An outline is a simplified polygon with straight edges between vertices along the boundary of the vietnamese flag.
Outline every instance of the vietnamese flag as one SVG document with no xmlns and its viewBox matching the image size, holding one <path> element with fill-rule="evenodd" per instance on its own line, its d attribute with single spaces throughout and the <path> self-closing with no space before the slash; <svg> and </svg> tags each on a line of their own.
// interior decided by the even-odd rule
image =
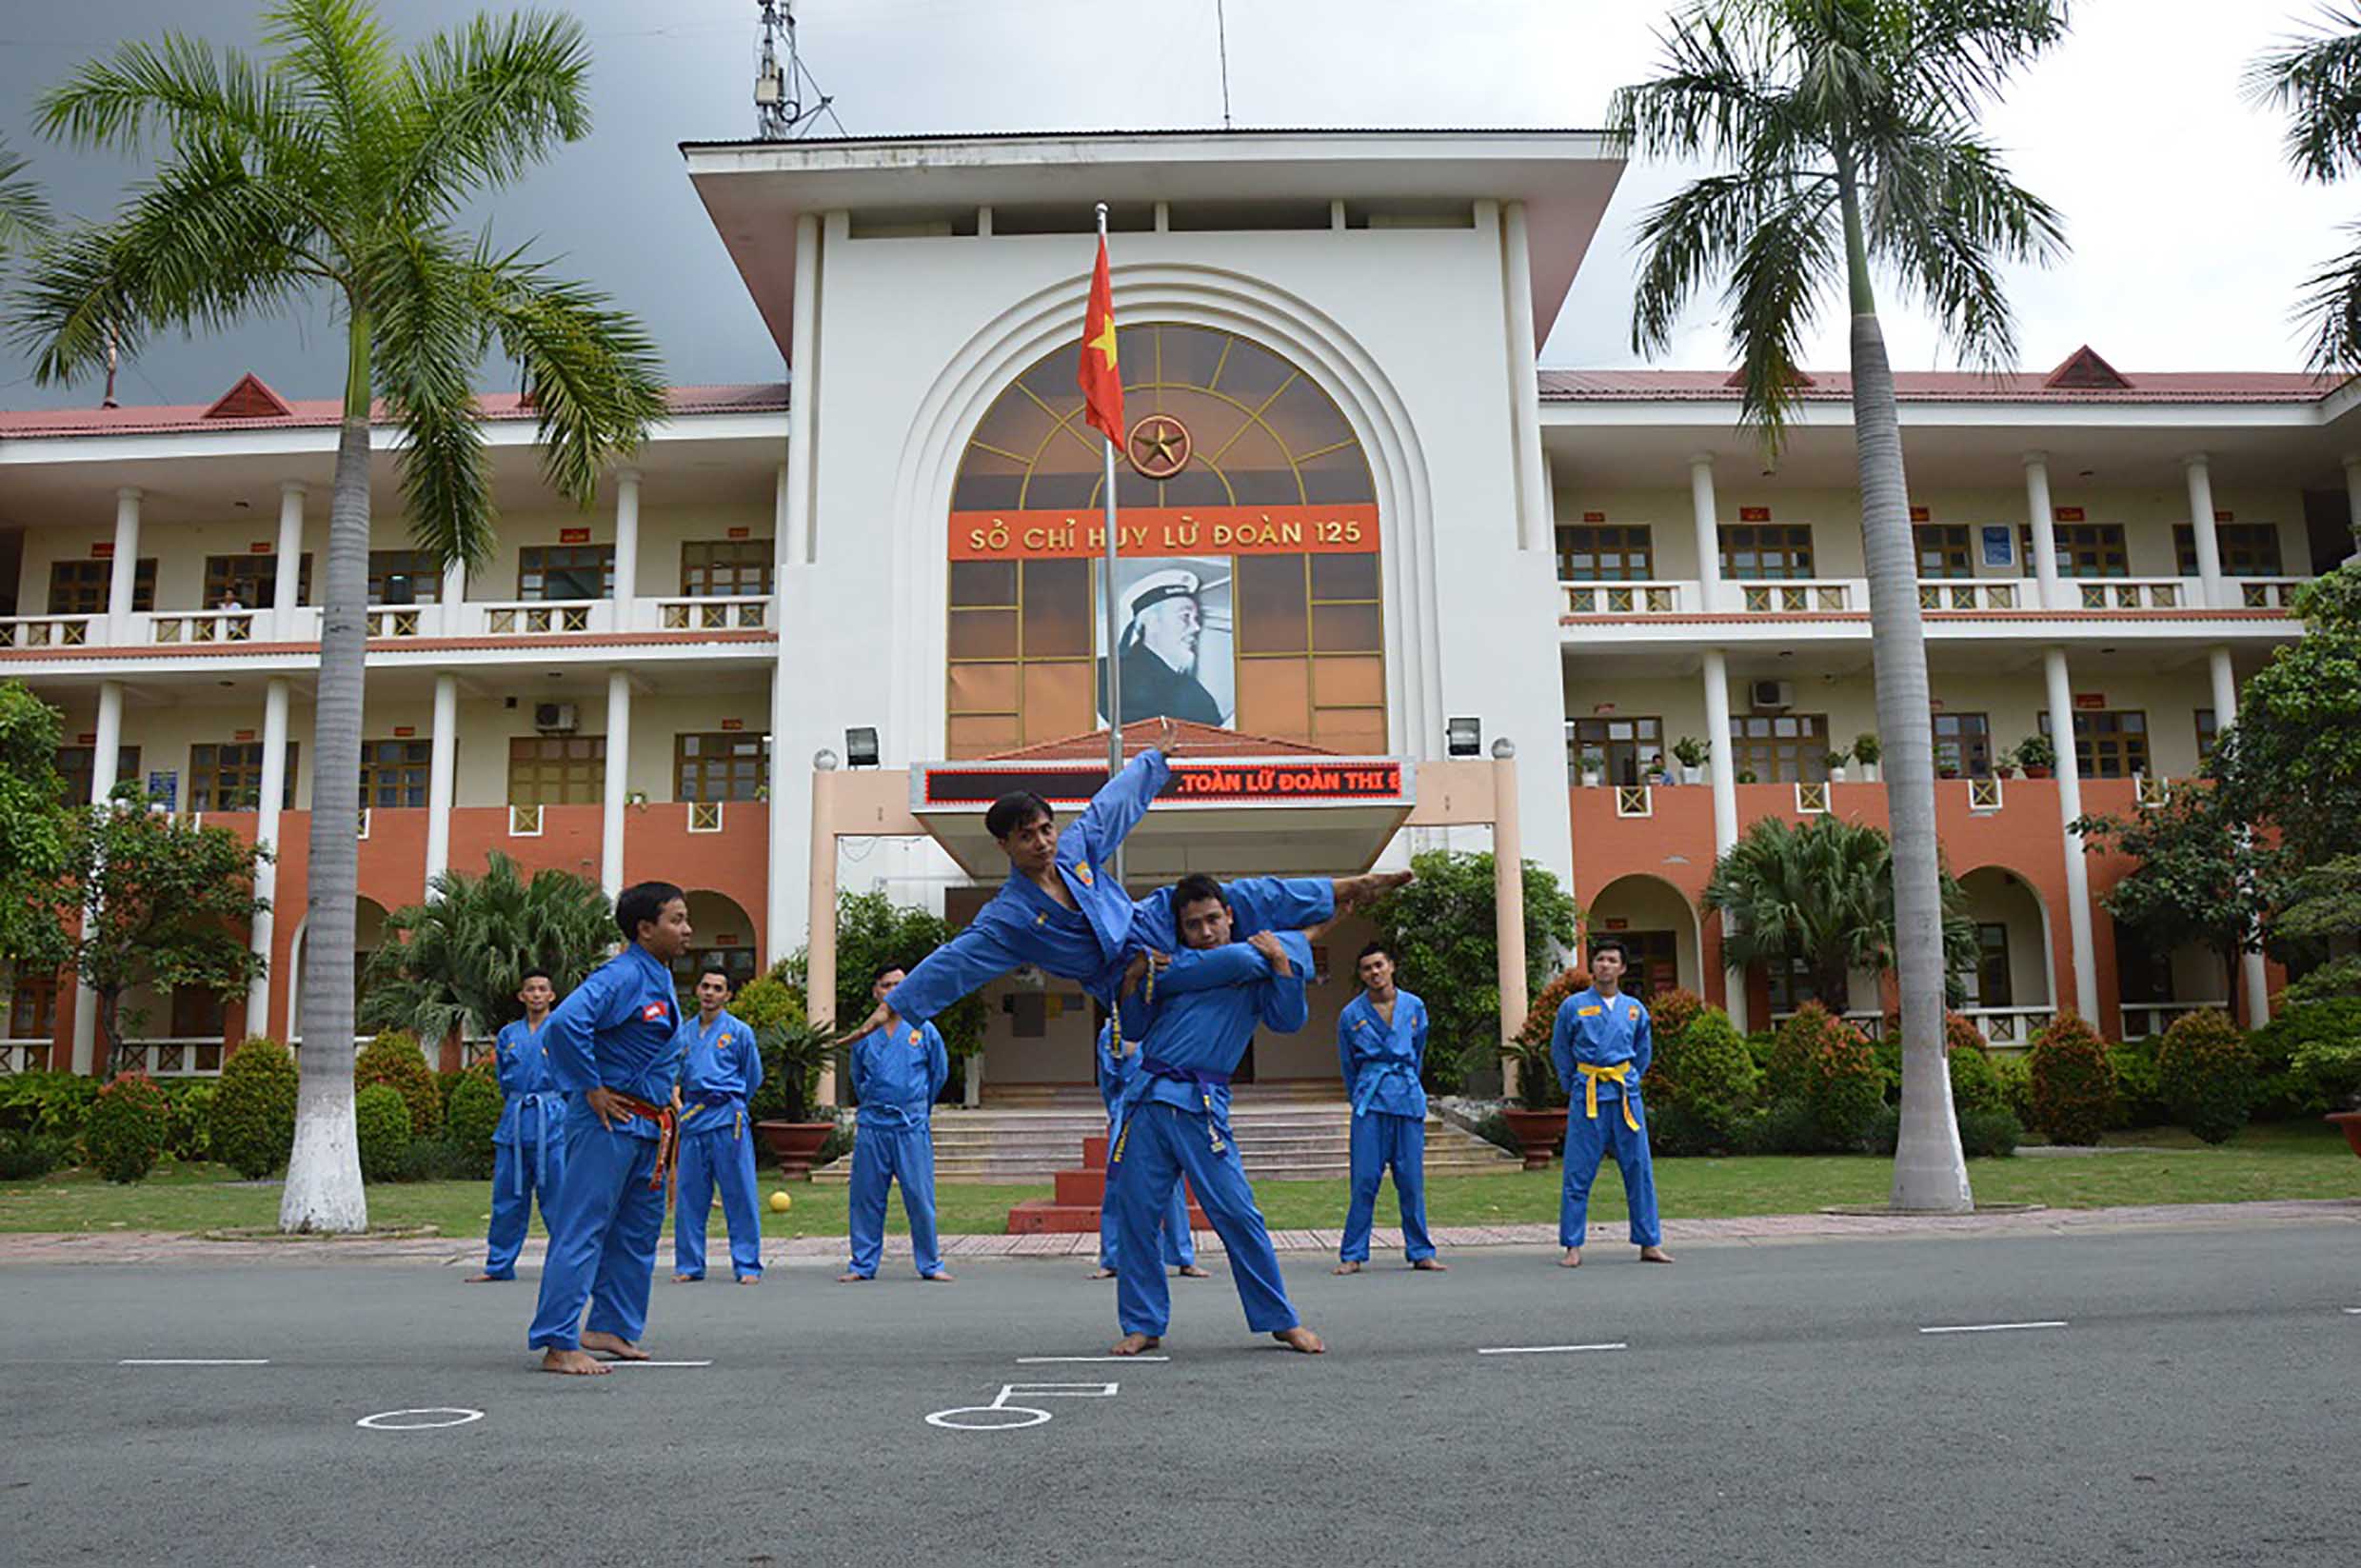
<svg viewBox="0 0 2361 1568">
<path fill-rule="evenodd" d="M 1078 371 L 1078 386 L 1085 401 L 1085 422 L 1101 430 L 1118 447 L 1123 444 L 1125 435 L 1115 323 L 1113 319 L 1109 263 L 1105 239 L 1101 233 L 1088 300 Z"/>
</svg>

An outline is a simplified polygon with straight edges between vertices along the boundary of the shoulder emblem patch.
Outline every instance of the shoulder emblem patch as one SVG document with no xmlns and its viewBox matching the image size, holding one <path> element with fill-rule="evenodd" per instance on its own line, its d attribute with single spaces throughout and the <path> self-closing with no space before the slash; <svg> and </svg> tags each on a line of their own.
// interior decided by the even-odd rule
<svg viewBox="0 0 2361 1568">
<path fill-rule="evenodd" d="M 666 1016 L 666 1004 L 661 1001 L 651 1001 L 644 1005 L 641 1015 L 644 1022 L 659 1022 Z"/>
<path fill-rule="evenodd" d="M 1577 1009 L 1577 1017 L 1593 1017 L 1602 1015 L 1604 1011 L 1603 1007 L 1599 1005 L 1586 1005 Z"/>
<path fill-rule="evenodd" d="M 1094 886 L 1094 876 L 1093 869 L 1087 862 L 1078 862 L 1072 868 L 1073 875 L 1086 887 Z"/>
</svg>

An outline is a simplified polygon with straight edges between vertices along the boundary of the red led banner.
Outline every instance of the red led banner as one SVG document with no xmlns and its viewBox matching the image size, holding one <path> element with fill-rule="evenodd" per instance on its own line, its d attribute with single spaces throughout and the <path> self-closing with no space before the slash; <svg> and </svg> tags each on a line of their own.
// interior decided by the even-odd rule
<svg viewBox="0 0 2361 1568">
<path fill-rule="evenodd" d="M 1368 553 L 1380 547 L 1378 507 L 1365 504 L 1125 508 L 1119 514 L 1120 551 L 1131 558 L 1319 553 Z M 956 561 L 1101 558 L 1106 548 L 1103 517 L 1096 509 L 1015 509 L 1003 511 L 953 511 L 950 515 L 949 559 Z"/>
<path fill-rule="evenodd" d="M 1159 799 L 1163 804 L 1214 805 L 1285 804 L 1410 804 L 1409 775 L 1402 762 L 1390 759 L 1283 758 L 1175 762 L 1172 778 Z M 913 770 L 914 810 L 982 809 L 1007 793 L 1028 790 L 1061 807 L 1085 804 L 1106 781 L 1105 767 L 1083 764 L 1002 764 L 945 763 Z"/>
</svg>

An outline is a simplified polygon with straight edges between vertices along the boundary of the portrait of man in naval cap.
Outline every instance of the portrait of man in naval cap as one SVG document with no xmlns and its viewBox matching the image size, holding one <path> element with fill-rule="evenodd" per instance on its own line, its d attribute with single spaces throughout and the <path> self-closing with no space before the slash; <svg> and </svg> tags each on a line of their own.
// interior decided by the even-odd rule
<svg viewBox="0 0 2361 1568">
<path fill-rule="evenodd" d="M 1164 716 L 1217 726 L 1227 724 L 1234 699 L 1226 561 L 1152 559 L 1120 564 L 1118 645 L 1123 724 Z M 1100 661 L 1099 710 L 1106 714 L 1105 659 Z"/>
</svg>

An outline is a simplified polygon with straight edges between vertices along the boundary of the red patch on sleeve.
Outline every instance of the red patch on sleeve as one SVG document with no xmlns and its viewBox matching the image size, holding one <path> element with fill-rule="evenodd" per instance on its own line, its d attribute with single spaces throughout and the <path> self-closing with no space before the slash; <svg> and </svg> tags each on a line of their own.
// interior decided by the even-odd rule
<svg viewBox="0 0 2361 1568">
<path fill-rule="evenodd" d="M 641 1016 L 644 1022 L 657 1022 L 665 1018 L 666 1011 L 665 1003 L 660 1001 L 652 1001 L 644 1005 Z"/>
</svg>

